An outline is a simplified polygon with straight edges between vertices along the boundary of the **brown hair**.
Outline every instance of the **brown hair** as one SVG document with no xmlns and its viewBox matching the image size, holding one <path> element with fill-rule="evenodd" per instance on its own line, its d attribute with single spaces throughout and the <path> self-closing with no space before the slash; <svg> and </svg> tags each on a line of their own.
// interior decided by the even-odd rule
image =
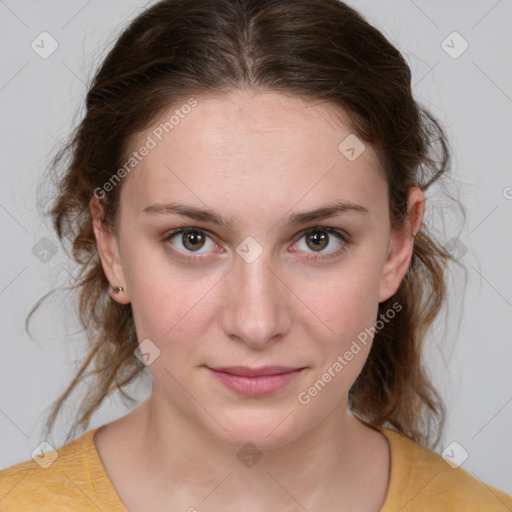
<svg viewBox="0 0 512 512">
<path fill-rule="evenodd" d="M 96 377 L 79 411 L 81 415 L 74 427 L 87 429 L 92 415 L 107 396 L 118 389 L 124 398 L 129 398 L 122 389 L 145 369 L 133 354 L 138 345 L 131 306 L 109 299 L 110 284 L 103 272 L 97 249 L 88 205 L 96 189 L 107 183 L 127 159 L 131 140 L 163 111 L 193 95 L 218 94 L 248 88 L 286 93 L 326 102 L 347 112 L 355 134 L 378 151 L 388 184 L 391 227 L 400 228 L 406 216 L 407 193 L 415 183 L 424 191 L 449 169 L 450 153 L 446 136 L 436 119 L 413 99 L 410 68 L 398 50 L 357 12 L 338 0 L 164 0 L 148 8 L 127 26 L 100 66 L 87 93 L 85 114 L 65 145 L 56 154 L 49 168 L 65 168 L 51 205 L 45 214 L 50 216 L 61 243 L 65 237 L 72 243 L 72 257 L 79 267 L 78 279 L 67 289 L 77 292 L 79 315 L 91 349 L 72 382 L 56 402 L 45 426 L 50 433 L 63 402 L 88 374 Z M 373 425 L 387 425 L 427 447 L 433 436 L 439 442 L 445 413 L 443 402 L 429 379 L 422 358 L 424 336 L 444 304 L 447 261 L 453 258 L 431 236 L 424 221 L 415 239 L 413 256 L 409 269 L 396 294 L 378 306 L 381 315 L 397 301 L 403 308 L 385 328 L 377 332 L 365 366 L 349 392 L 349 406 L 353 412 Z M 104 226 L 115 230 L 121 184 L 103 196 Z M 44 296 L 29 313 L 27 320 L 37 308 Z M 84 373 L 93 361 L 93 372 Z"/>
</svg>

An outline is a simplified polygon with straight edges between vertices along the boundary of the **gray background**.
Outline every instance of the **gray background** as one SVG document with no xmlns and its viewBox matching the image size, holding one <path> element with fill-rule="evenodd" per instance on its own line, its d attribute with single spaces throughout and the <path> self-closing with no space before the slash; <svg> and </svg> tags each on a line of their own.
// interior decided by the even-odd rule
<svg viewBox="0 0 512 512">
<path fill-rule="evenodd" d="M 433 379 L 447 403 L 447 427 L 438 452 L 453 444 L 457 458 L 466 451 L 468 456 L 461 466 L 485 482 L 512 494 L 512 379 L 511 375 L 512 345 L 510 334 L 512 327 L 512 168 L 509 155 L 512 130 L 512 1 L 366 0 L 350 2 L 399 47 L 412 67 L 415 97 L 432 111 L 446 127 L 455 152 L 452 178 L 443 192 L 457 186 L 468 217 L 462 226 L 450 214 L 442 220 L 439 211 L 447 203 L 439 190 L 433 191 L 427 218 L 439 227 L 439 235 L 467 268 L 467 288 L 460 285 L 461 272 L 450 287 L 452 301 L 446 313 L 447 325 L 439 321 L 431 337 L 428 353 Z M 46 0 L 0 0 L 0 53 L 1 162 L 0 221 L 2 240 L 0 255 L 0 303 L 3 353 L 0 359 L 0 468 L 25 460 L 42 441 L 42 423 L 49 406 L 67 386 L 87 348 L 73 313 L 73 305 L 56 294 L 36 315 L 32 324 L 33 341 L 24 331 L 24 319 L 31 306 L 47 291 L 63 285 L 76 271 L 69 262 L 48 222 L 41 218 L 36 208 L 38 180 L 53 153 L 78 118 L 87 83 L 99 61 L 127 21 L 148 4 L 138 0 Z M 61 447 L 85 388 L 81 388 L 68 404 L 49 443 Z M 90 428 L 114 419 L 130 410 L 116 397 L 110 397 L 95 417 Z M 46 30 L 59 46 L 48 58 L 42 58 L 30 45 Z M 148 374 L 130 389 L 132 396 L 143 401 L 148 395 L 151 380 Z M 45 236 L 58 247 L 55 254 L 41 254 L 41 241 Z M 469 47 L 459 56 L 466 40 Z"/>
</svg>

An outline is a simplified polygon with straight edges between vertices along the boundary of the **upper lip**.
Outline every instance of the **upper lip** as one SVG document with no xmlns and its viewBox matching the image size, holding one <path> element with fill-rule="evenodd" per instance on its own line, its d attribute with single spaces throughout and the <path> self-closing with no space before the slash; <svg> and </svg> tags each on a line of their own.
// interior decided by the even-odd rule
<svg viewBox="0 0 512 512">
<path fill-rule="evenodd" d="M 289 373 L 295 371 L 303 369 L 301 368 L 297 368 L 281 366 L 267 366 L 254 368 L 241 366 L 231 366 L 229 367 L 224 367 L 210 368 L 213 370 L 240 376 L 254 377 L 256 376 L 275 375 Z"/>
</svg>

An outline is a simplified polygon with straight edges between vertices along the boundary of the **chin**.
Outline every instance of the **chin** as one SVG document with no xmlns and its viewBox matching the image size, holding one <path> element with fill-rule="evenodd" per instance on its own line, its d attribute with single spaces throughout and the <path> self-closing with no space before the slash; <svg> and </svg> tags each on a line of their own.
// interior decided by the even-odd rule
<svg viewBox="0 0 512 512">
<path fill-rule="evenodd" d="M 234 411 L 228 415 L 214 415 L 218 420 L 220 424 L 215 423 L 206 427 L 216 439 L 226 445 L 238 448 L 242 448 L 250 443 L 261 450 L 269 450 L 284 446 L 300 436 L 299 426 L 293 422 L 297 420 L 294 413 L 290 414 L 294 407 L 280 407 L 279 409 L 271 410 L 238 411 Z"/>
</svg>

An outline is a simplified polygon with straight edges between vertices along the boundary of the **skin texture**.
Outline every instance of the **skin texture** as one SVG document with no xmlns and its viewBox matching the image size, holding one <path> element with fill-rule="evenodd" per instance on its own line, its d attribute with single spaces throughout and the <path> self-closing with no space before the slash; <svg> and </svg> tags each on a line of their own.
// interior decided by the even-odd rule
<svg viewBox="0 0 512 512">
<path fill-rule="evenodd" d="M 298 394 L 309 389 L 365 329 L 375 324 L 379 302 L 393 296 L 407 270 L 424 209 L 423 193 L 416 187 L 410 190 L 408 222 L 401 231 L 391 231 L 386 183 L 376 154 L 369 144 L 358 158 L 351 162 L 337 147 L 354 130 L 327 105 L 284 94 L 241 91 L 220 96 L 196 97 L 198 105 L 143 158 L 122 184 L 117 234 L 110 233 L 99 222 L 100 206 L 94 197 L 90 204 L 101 263 L 112 286 L 124 286 L 124 293 L 111 295 L 114 301 L 132 304 L 139 342 L 149 338 L 161 353 L 148 367 L 154 380 L 150 398 L 127 416 L 99 430 L 94 440 L 108 474 L 121 498 L 133 510 L 158 510 L 170 506 L 208 510 L 301 510 L 336 506 L 338 510 L 378 510 L 384 501 L 389 477 L 389 455 L 386 439 L 347 411 L 347 393 L 364 365 L 372 340 L 305 406 L 297 401 Z M 248 398 L 225 387 L 205 368 L 235 365 L 255 367 L 274 365 L 306 368 L 291 383 L 269 396 Z M 232 229 L 175 215 L 144 215 L 146 206 L 173 201 L 208 209 L 233 220 Z M 367 213 L 351 211 L 338 216 L 294 226 L 287 225 L 288 215 L 315 209 L 335 201 L 349 201 L 367 208 Z M 241 463 L 236 452 L 250 441 L 264 456 L 250 469 Z M 264 251 L 249 264 L 236 250 L 247 237 L 252 237 Z M 203 230 L 204 246 L 179 233 L 165 242 L 164 235 L 184 226 Z M 141 147 L 156 126 L 168 119 L 177 107 L 173 106 L 133 141 L 133 150 Z M 303 232 L 318 226 L 331 227 L 351 235 L 351 243 L 317 229 L 308 235 Z M 328 237 L 317 250 L 310 238 L 315 235 Z M 192 261 L 176 258 L 176 253 L 192 257 Z"/>
</svg>

